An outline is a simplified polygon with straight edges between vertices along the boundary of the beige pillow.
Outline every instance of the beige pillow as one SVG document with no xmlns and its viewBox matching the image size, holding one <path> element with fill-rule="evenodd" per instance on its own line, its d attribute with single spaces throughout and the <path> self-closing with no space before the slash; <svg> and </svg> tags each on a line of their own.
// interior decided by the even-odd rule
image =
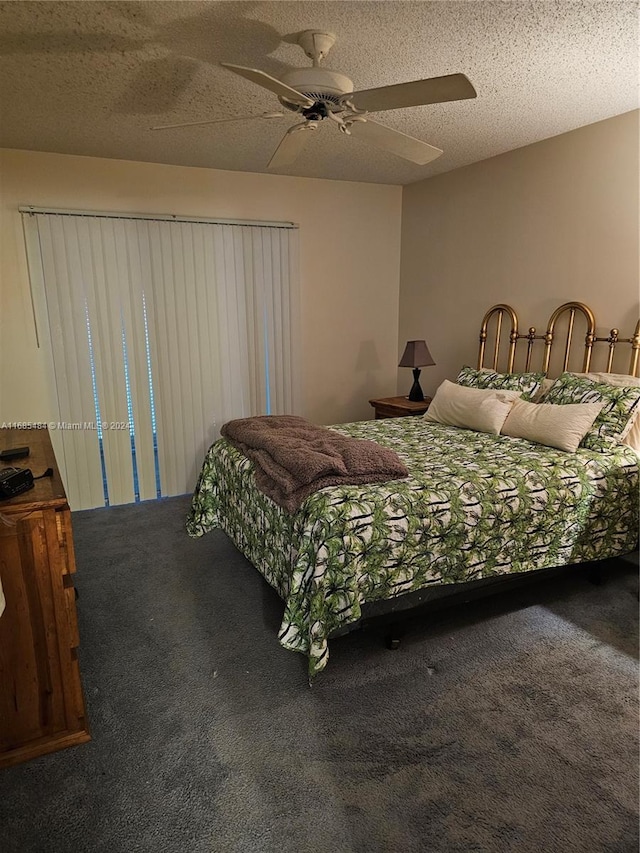
<svg viewBox="0 0 640 853">
<path fill-rule="evenodd" d="M 640 387 L 640 377 L 622 374 L 613 374 L 601 372 L 589 372 L 587 373 L 576 373 L 575 375 L 588 378 L 594 381 L 619 387 Z M 631 419 L 621 436 L 622 443 L 633 448 L 636 452 L 640 453 L 640 406 L 635 417 Z"/>
<path fill-rule="evenodd" d="M 559 405 L 540 403 L 532 403 L 522 400 L 515 400 L 500 432 L 513 437 L 523 438 L 533 442 L 574 453 L 603 407 L 604 403 L 584 403 Z"/>
<path fill-rule="evenodd" d="M 640 454 L 640 415 L 637 415 L 632 421 L 628 430 L 623 434 L 622 443 L 630 447 Z"/>
<path fill-rule="evenodd" d="M 426 420 L 487 433 L 498 434 L 514 401 L 520 397 L 520 391 L 512 391 L 472 388 L 458 385 L 445 379 L 437 390 L 426 413 L 423 417 Z"/>
<path fill-rule="evenodd" d="M 572 372 L 574 375 L 590 379 L 594 381 L 618 387 L 640 387 L 640 377 L 635 377 L 630 375 L 599 372 L 594 372 L 582 373 Z"/>
</svg>

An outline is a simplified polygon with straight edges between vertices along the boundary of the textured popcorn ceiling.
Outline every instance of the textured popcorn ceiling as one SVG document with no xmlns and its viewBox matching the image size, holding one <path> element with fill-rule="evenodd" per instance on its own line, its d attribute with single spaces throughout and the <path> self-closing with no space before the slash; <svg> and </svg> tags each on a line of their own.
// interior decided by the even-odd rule
<svg viewBox="0 0 640 853">
<path fill-rule="evenodd" d="M 0 2 L 0 146 L 7 147 L 263 173 L 291 118 L 152 132 L 151 125 L 259 113 L 279 108 L 276 97 L 217 65 L 221 60 L 260 68 L 275 76 L 288 68 L 310 65 L 300 48 L 286 39 L 302 29 L 329 29 L 339 37 L 324 65 L 349 76 L 359 89 L 463 71 L 477 88 L 478 99 L 379 113 L 373 118 L 443 149 L 444 154 L 430 165 L 419 167 L 340 134 L 334 125 L 324 122 L 294 166 L 277 171 L 281 174 L 405 185 L 638 107 L 638 6 L 636 2 L 480 2 L 152 2 Z"/>
</svg>

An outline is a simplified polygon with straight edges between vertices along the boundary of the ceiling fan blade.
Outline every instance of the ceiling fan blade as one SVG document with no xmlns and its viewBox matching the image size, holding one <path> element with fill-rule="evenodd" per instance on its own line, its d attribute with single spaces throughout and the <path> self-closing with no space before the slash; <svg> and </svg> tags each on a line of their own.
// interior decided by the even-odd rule
<svg viewBox="0 0 640 853">
<path fill-rule="evenodd" d="M 291 102 L 304 107 L 310 106 L 314 103 L 304 95 L 263 71 L 256 69 L 248 68 L 228 63 L 219 63 L 224 67 L 260 86 Z"/>
<path fill-rule="evenodd" d="M 313 128 L 297 125 L 289 129 L 281 141 L 268 164 L 269 169 L 282 167 L 290 165 L 295 161 L 309 140 L 310 132 Z"/>
<path fill-rule="evenodd" d="M 440 156 L 443 152 L 439 149 L 413 137 L 368 119 L 361 121 L 354 121 L 349 127 L 351 135 L 355 137 L 420 165 L 425 165 Z"/>
<path fill-rule="evenodd" d="M 151 127 L 150 130 L 159 130 L 195 126 L 246 120 L 255 119 L 267 119 L 284 117 L 286 113 L 278 112 L 273 112 L 247 116 L 240 116 L 183 123 L 155 126 Z"/>
<path fill-rule="evenodd" d="M 357 109 L 374 112 L 471 98 L 475 98 L 477 94 L 472 84 L 464 74 L 452 74 L 444 76 L 391 85 L 357 92 L 344 96 L 343 101 L 349 100 Z"/>
</svg>

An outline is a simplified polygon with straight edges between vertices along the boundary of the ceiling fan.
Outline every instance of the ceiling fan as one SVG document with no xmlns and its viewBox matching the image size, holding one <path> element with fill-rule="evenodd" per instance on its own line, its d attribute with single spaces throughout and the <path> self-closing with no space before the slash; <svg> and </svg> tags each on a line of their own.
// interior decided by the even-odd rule
<svg viewBox="0 0 640 853">
<path fill-rule="evenodd" d="M 302 119 L 288 129 L 268 164 L 268 168 L 284 167 L 294 162 L 322 121 L 333 121 L 344 135 L 355 137 L 420 165 L 425 165 L 443 153 L 441 149 L 372 120 L 368 113 L 477 97 L 476 92 L 466 75 L 459 73 L 353 92 L 353 82 L 343 74 L 319 67 L 336 40 L 335 34 L 307 29 L 298 35 L 297 42 L 312 61 L 312 67 L 290 69 L 277 78 L 260 70 L 221 62 L 223 67 L 276 94 L 282 106 Z M 288 114 L 281 112 L 267 112 L 259 115 L 217 119 L 158 126 L 151 129 L 158 130 L 242 120 L 280 118 Z"/>
</svg>

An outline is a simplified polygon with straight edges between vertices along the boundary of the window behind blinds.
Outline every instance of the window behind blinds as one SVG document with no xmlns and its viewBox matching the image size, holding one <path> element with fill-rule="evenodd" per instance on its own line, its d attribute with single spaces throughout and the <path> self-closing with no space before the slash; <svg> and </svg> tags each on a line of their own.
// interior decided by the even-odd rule
<svg viewBox="0 0 640 853">
<path fill-rule="evenodd" d="M 50 348 L 56 419 L 64 427 L 51 432 L 71 505 L 75 509 L 126 503 L 192 491 L 205 452 L 226 420 L 258 414 L 289 413 L 295 410 L 297 232 L 296 228 L 57 212 L 23 212 L 33 293 L 44 321 L 43 345 Z"/>
</svg>

